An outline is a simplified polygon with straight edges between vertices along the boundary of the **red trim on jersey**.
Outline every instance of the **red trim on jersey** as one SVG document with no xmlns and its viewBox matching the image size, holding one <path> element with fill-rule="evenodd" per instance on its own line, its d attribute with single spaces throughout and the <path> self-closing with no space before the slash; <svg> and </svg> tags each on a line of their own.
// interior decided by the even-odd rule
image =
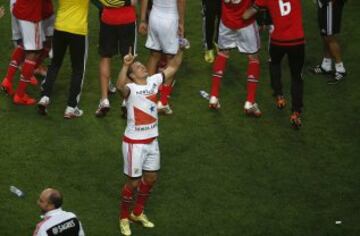
<svg viewBox="0 0 360 236">
<path fill-rule="evenodd" d="M 123 6 L 125 7 L 114 8 L 110 8 L 104 7 L 102 12 L 101 19 L 105 24 L 112 25 L 122 25 L 134 23 L 136 20 L 136 11 L 134 7 L 135 6 Z"/>
<path fill-rule="evenodd" d="M 157 137 L 154 137 L 146 139 L 137 140 L 131 139 L 125 136 L 123 137 L 123 141 L 128 143 L 135 144 L 148 144 L 154 141 Z"/>
</svg>

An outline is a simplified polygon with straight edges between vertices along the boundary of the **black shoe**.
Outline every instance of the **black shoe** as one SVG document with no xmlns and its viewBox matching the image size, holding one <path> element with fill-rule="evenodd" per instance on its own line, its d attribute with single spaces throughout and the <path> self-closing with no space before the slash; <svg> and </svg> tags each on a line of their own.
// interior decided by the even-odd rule
<svg viewBox="0 0 360 236">
<path fill-rule="evenodd" d="M 310 66 L 309 71 L 312 73 L 316 75 L 328 75 L 334 72 L 330 71 L 332 70 L 326 71 L 328 70 L 323 69 L 321 65 L 317 65 L 312 67 L 311 68 Z"/>
<path fill-rule="evenodd" d="M 300 116 L 300 112 L 293 112 L 291 116 L 290 115 L 290 119 L 291 127 L 296 130 L 300 129 L 300 128 L 302 125 L 301 117 Z"/>
<path fill-rule="evenodd" d="M 335 72 L 334 76 L 327 82 L 329 86 L 330 85 L 335 85 L 341 82 L 345 79 L 346 75 L 346 72 Z"/>
</svg>

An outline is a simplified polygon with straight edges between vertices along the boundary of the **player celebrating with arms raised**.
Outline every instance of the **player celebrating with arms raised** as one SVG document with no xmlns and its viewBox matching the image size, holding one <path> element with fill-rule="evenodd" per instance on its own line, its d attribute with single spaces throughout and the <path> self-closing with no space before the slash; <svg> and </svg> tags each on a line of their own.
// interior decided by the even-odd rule
<svg viewBox="0 0 360 236">
<path fill-rule="evenodd" d="M 303 85 L 302 70 L 304 63 L 305 54 L 304 37 L 304 33 L 302 21 L 302 15 L 301 0 L 255 0 L 255 4 L 248 10 L 244 13 L 243 18 L 248 19 L 258 12 L 260 7 L 268 8 L 270 14 L 274 25 L 274 30 L 271 34 L 270 47 L 270 69 L 271 85 L 274 91 L 274 95 L 276 98 L 276 106 L 281 110 L 286 104 L 283 94 L 281 79 L 281 62 L 283 57 L 287 54 L 291 73 L 292 114 L 290 118 L 293 128 L 299 128 L 301 125 L 300 115 L 303 104 Z"/>
<path fill-rule="evenodd" d="M 219 97 L 219 93 L 221 81 L 231 49 L 238 48 L 239 52 L 242 53 L 247 54 L 248 59 L 247 78 L 247 101 L 245 102 L 244 109 L 245 113 L 257 117 L 261 116 L 261 112 L 255 100 L 256 90 L 260 72 L 260 64 L 257 52 L 259 51 L 260 45 L 258 27 L 254 17 L 243 21 L 242 16 L 245 10 L 252 6 L 253 0 L 222 0 L 221 21 L 219 28 L 219 37 L 218 42 L 219 52 L 216 57 L 213 67 L 213 72 L 211 90 L 209 105 L 210 109 L 220 109 Z"/>
<path fill-rule="evenodd" d="M 122 190 L 122 197 L 120 213 L 120 230 L 123 235 L 131 235 L 129 219 L 140 223 L 145 227 L 150 228 L 154 227 L 143 212 L 145 203 L 149 196 L 151 188 L 155 184 L 157 177 L 157 172 L 160 168 L 160 156 L 157 138 L 158 134 L 158 117 L 156 101 L 158 90 L 160 85 L 168 81 L 175 73 L 181 64 L 182 58 L 182 51 L 180 50 L 169 62 L 168 66 L 163 72 L 149 76 L 146 67 L 135 59 L 131 52 L 130 47 L 129 54 L 125 56 L 122 68 L 119 74 L 119 78 L 117 82 L 117 87 L 121 92 L 126 100 L 127 116 L 127 125 L 124 136 L 122 145 L 124 164 L 124 174 L 128 177 L 127 181 Z M 138 188 L 136 202 L 132 213 L 130 215 L 129 208 L 132 201 L 133 192 Z"/>
</svg>

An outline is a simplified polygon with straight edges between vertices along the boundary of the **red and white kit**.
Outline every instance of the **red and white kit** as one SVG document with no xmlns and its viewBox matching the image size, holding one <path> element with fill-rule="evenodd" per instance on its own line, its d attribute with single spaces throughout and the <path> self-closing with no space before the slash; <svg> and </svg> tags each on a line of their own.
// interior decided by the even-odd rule
<svg viewBox="0 0 360 236">
<path fill-rule="evenodd" d="M 239 52 L 252 54 L 257 52 L 260 47 L 260 42 L 257 24 L 254 17 L 248 20 L 243 20 L 242 17 L 243 13 L 250 7 L 251 7 L 254 1 L 252 0 L 222 0 L 222 13 L 221 20 L 219 28 L 219 35 L 218 44 L 220 49 L 227 49 L 238 48 Z"/>
<path fill-rule="evenodd" d="M 149 18 L 149 28 L 147 40 L 145 45 L 147 49 L 151 49 L 157 51 L 161 51 L 166 54 L 170 54 L 174 55 L 177 53 L 179 45 L 178 26 L 178 20 L 179 18 L 177 4 L 177 0 L 153 0 L 153 3 Z"/>
<path fill-rule="evenodd" d="M 131 177 L 137 177 L 142 176 L 142 170 L 152 171 L 156 171 L 160 169 L 160 154 L 157 140 L 158 132 L 158 115 L 156 102 L 157 100 L 158 87 L 162 84 L 164 76 L 160 73 L 147 78 L 147 85 L 141 85 L 134 83 L 129 83 L 126 85 L 130 90 L 130 94 L 126 100 L 127 114 L 127 125 L 125 132 L 122 146 L 123 150 L 124 166 L 124 173 Z"/>
<path fill-rule="evenodd" d="M 12 13 L 14 17 L 13 23 L 13 39 L 18 40 L 20 35 L 14 31 L 16 29 L 20 32 L 24 47 L 25 50 L 41 50 L 43 46 L 43 42 L 45 38 L 43 31 L 42 24 L 42 6 L 43 0 L 31 0 L 33 1 L 25 0 L 16 0 L 12 7 Z"/>
</svg>

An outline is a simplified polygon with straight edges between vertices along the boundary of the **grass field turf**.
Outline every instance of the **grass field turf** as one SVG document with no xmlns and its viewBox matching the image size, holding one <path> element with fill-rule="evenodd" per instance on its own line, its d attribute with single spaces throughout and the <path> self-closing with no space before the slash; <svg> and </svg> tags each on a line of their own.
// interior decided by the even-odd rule
<svg viewBox="0 0 360 236">
<path fill-rule="evenodd" d="M 208 110 L 206 101 L 198 95 L 200 89 L 209 90 L 211 67 L 202 60 L 200 1 L 187 1 L 186 30 L 193 47 L 186 53 L 183 65 L 177 76 L 176 88 L 171 100 L 175 112 L 173 116 L 160 118 L 160 147 L 162 155 L 162 168 L 159 181 L 150 198 L 146 212 L 156 225 L 154 229 L 148 230 L 132 224 L 134 235 L 313 235 L 360 235 L 360 229 L 360 180 L 359 142 L 360 83 L 357 77 L 360 73 L 358 63 L 360 32 L 357 27 L 356 17 L 360 9 L 360 2 L 350 0 L 345 10 L 341 40 L 344 51 L 344 61 L 349 73 L 347 80 L 336 86 L 328 86 L 324 77 L 315 77 L 305 71 L 305 92 L 304 127 L 299 131 L 293 131 L 289 125 L 289 107 L 280 112 L 274 107 L 269 86 L 266 50 L 261 51 L 262 73 L 257 99 L 264 116 L 258 119 L 245 117 L 242 108 L 244 102 L 246 85 L 245 77 L 246 63 L 245 57 L 233 52 L 222 85 L 221 112 L 212 112 Z M 112 110 L 105 119 L 97 119 L 94 115 L 99 99 L 97 42 L 98 26 L 97 10 L 91 6 L 90 23 L 90 52 L 81 103 L 85 113 L 83 118 L 67 121 L 62 117 L 67 97 L 70 73 L 70 64 L 67 58 L 58 77 L 48 117 L 39 117 L 34 107 L 15 107 L 7 96 L 0 94 L 0 117 L 1 127 L 0 152 L 0 235 L 30 235 L 39 219 L 39 211 L 36 204 L 39 192 L 47 186 L 58 187 L 65 196 L 64 210 L 74 211 L 82 221 L 87 235 L 104 236 L 120 235 L 117 219 L 120 189 L 125 180 L 122 174 L 121 137 L 126 123 L 120 117 L 120 95 L 111 96 Z M 304 1 L 304 22 L 307 41 L 306 56 L 306 68 L 321 60 L 321 46 L 316 21 L 316 12 L 311 1 Z M 10 41 L 10 19 L 8 13 L 0 22 L 1 36 L 0 59 L 1 77 L 5 74 L 12 45 Z M 9 192 L 9 185 L 16 185 L 25 191 L 26 197 L 20 200 Z M 144 41 L 142 37 L 138 46 L 141 61 L 145 61 L 148 54 L 143 47 Z M 286 97 L 289 98 L 289 74 L 286 68 L 284 75 Z M 114 62 L 114 79 L 121 64 L 119 57 Z M 35 87 L 30 93 L 35 96 L 40 92 Z M 8 6 L 8 1 L 0 0 L 0 5 Z M 341 219 L 342 225 L 334 224 Z M 266 45 L 264 36 L 263 50 Z"/>
</svg>

